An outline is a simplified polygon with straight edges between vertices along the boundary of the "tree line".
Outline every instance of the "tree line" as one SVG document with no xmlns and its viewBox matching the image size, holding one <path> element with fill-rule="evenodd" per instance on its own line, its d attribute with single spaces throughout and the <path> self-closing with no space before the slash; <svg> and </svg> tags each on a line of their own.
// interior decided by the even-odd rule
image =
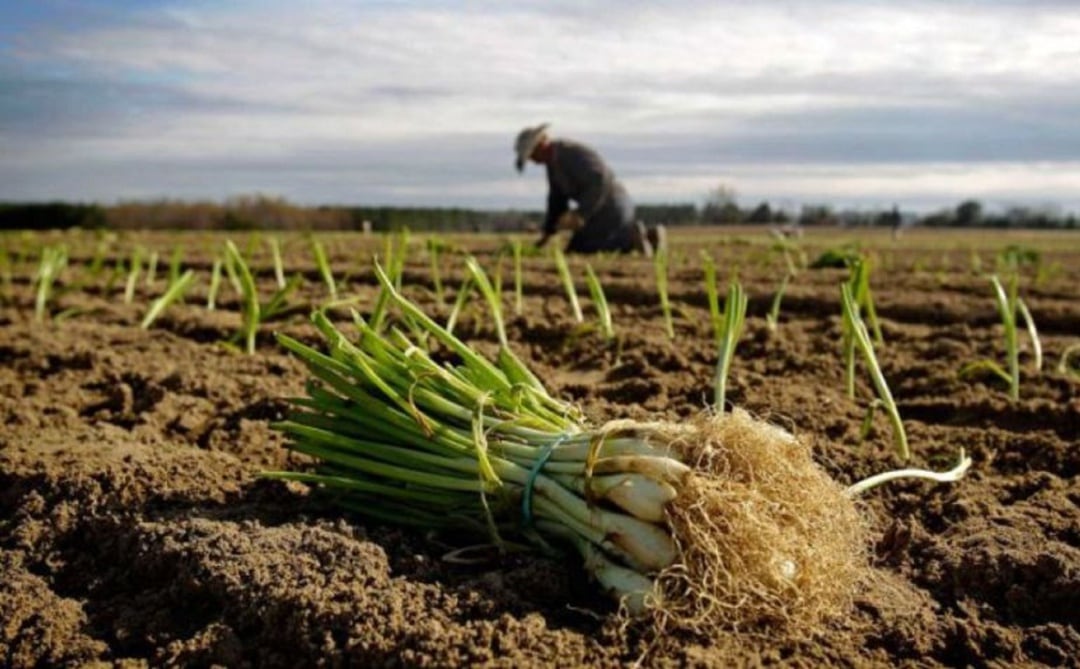
<svg viewBox="0 0 1080 669">
<path fill-rule="evenodd" d="M 280 230 L 353 230 L 388 231 L 403 228 L 448 232 L 505 232 L 538 230 L 543 220 L 542 211 L 451 208 L 329 205 L 299 206 L 278 197 L 246 194 L 220 202 L 168 200 L 122 202 L 111 205 L 58 202 L 36 203 L 0 203 L 0 229 L 56 229 L 73 228 L 227 230 L 261 229 Z M 761 202 L 751 207 L 741 207 L 729 190 L 719 189 L 700 206 L 694 203 L 645 203 L 637 205 L 637 217 L 648 224 L 663 223 L 670 226 L 725 225 L 875 226 L 894 227 L 921 225 L 932 227 L 1050 228 L 1077 229 L 1080 225 L 1077 215 L 1052 207 L 1014 207 L 990 212 L 979 200 L 969 200 L 934 212 L 918 214 L 893 207 L 871 210 L 837 209 L 825 204 L 809 204 L 793 210 Z"/>
</svg>

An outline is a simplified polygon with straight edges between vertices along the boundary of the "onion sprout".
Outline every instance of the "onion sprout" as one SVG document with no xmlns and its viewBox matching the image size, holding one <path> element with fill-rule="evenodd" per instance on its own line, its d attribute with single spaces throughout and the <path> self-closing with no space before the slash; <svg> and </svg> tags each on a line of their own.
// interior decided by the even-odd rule
<svg viewBox="0 0 1080 669">
<path fill-rule="evenodd" d="M 310 242 L 318 270 L 328 290 L 331 302 L 338 300 L 338 290 L 329 261 L 328 261 L 324 247 L 318 239 L 312 236 Z"/>
<path fill-rule="evenodd" d="M 241 287 L 241 298 L 243 325 L 240 333 L 245 341 L 245 349 L 248 354 L 255 353 L 256 335 L 260 320 L 260 307 L 255 282 L 250 270 L 236 246 L 231 240 L 226 240 L 226 256 L 229 260 L 228 266 L 232 266 Z"/>
<path fill-rule="evenodd" d="M 208 290 L 207 301 L 207 309 L 211 311 L 215 310 L 216 303 L 216 299 L 220 286 L 222 267 L 222 260 L 217 256 L 213 262 L 211 273 L 210 285 Z"/>
<path fill-rule="evenodd" d="M 516 315 L 521 315 L 523 310 L 523 283 L 522 260 L 522 242 L 518 239 L 514 239 L 511 243 L 511 249 L 513 258 L 514 270 L 514 288 L 515 294 L 514 309 Z"/>
<path fill-rule="evenodd" d="M 287 283 L 284 272 L 280 241 L 277 236 L 269 236 L 268 243 L 270 247 L 276 282 L 279 289 L 284 288 Z"/>
<path fill-rule="evenodd" d="M 53 291 L 54 285 L 63 270 L 67 266 L 68 258 L 66 247 L 60 246 L 44 246 L 42 250 L 38 269 L 34 278 L 37 285 L 35 300 L 35 319 L 39 322 L 43 321 L 47 314 L 47 303 Z"/>
<path fill-rule="evenodd" d="M 723 327 L 723 319 L 720 308 L 717 284 L 717 277 L 715 261 L 707 252 L 701 251 L 706 292 L 715 341 L 718 345 L 721 340 L 721 334 Z"/>
<path fill-rule="evenodd" d="M 878 396 L 889 418 L 893 428 L 895 447 L 900 458 L 905 461 L 910 458 L 910 453 L 906 433 L 894 399 L 878 363 L 867 328 L 861 317 L 852 286 L 847 283 L 841 285 L 843 317 L 846 330 L 851 333 L 852 344 L 861 351 Z"/>
<path fill-rule="evenodd" d="M 603 288 L 591 265 L 586 264 L 586 282 L 595 308 L 599 319 L 601 330 L 605 338 L 609 341 L 615 339 L 615 335 L 611 313 Z"/>
<path fill-rule="evenodd" d="M 442 244 L 437 238 L 428 238 L 426 243 L 430 264 L 432 278 L 435 294 L 436 301 L 442 305 L 445 301 L 445 294 L 441 278 L 439 258 L 439 254 Z"/>
<path fill-rule="evenodd" d="M 190 286 L 193 280 L 195 275 L 193 270 L 189 269 L 170 284 L 163 295 L 154 301 L 140 325 L 141 329 L 148 329 L 152 324 L 169 305 L 179 300 L 182 300 L 184 294 Z"/>
<path fill-rule="evenodd" d="M 560 278 L 567 295 L 572 311 L 574 318 L 577 323 L 584 323 L 584 317 L 578 298 L 571 273 L 565 256 L 561 249 L 556 247 L 553 252 L 554 261 Z"/>
<path fill-rule="evenodd" d="M 790 280 L 794 275 L 789 272 L 783 278 L 770 306 L 770 310 L 766 316 L 767 327 L 771 332 L 775 332 L 777 328 L 782 299 Z"/>
<path fill-rule="evenodd" d="M 725 412 L 727 381 L 737 342 L 741 335 L 747 308 L 747 298 L 738 280 L 732 280 L 729 289 L 718 335 L 719 343 L 718 359 L 715 378 L 715 394 L 714 409 L 716 413 L 721 415 Z"/>
<path fill-rule="evenodd" d="M 669 339 L 674 339 L 675 335 L 671 306 L 669 299 L 668 282 L 668 272 L 669 260 L 667 251 L 663 250 L 654 254 L 653 259 L 654 271 L 662 312 L 664 317 L 666 333 Z"/>
<path fill-rule="evenodd" d="M 136 246 L 132 252 L 128 265 L 128 271 L 123 300 L 124 304 L 131 304 L 134 298 L 134 293 L 136 288 L 136 284 L 141 268 L 142 263 L 143 251 L 141 247 Z"/>
</svg>

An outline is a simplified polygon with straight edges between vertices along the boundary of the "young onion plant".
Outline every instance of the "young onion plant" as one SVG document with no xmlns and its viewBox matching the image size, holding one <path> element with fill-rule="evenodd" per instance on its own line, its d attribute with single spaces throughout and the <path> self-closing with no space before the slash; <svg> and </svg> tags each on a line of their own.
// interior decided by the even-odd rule
<svg viewBox="0 0 1080 669">
<path fill-rule="evenodd" d="M 127 272 L 123 302 L 130 305 L 133 302 L 136 285 L 141 268 L 144 250 L 140 247 L 136 246 L 133 250 L 128 263 Z"/>
<path fill-rule="evenodd" d="M 42 248 L 40 261 L 34 280 L 36 284 L 35 307 L 35 319 L 39 322 L 43 322 L 48 314 L 48 301 L 53 292 L 56 281 L 67 265 L 68 257 L 66 248 L 61 245 L 56 246 L 46 246 Z"/>
<path fill-rule="evenodd" d="M 706 293 L 715 340 L 718 345 L 721 339 L 720 335 L 723 327 L 723 316 L 720 307 L 715 260 L 707 252 L 702 251 L 703 270 Z"/>
<path fill-rule="evenodd" d="M 1031 313 L 1018 294 L 1018 273 L 1014 271 L 1009 275 L 1007 288 L 995 274 L 990 277 L 999 314 L 1003 326 L 1005 342 L 1007 371 L 994 361 L 986 359 L 967 364 L 960 371 L 961 377 L 966 377 L 982 370 L 987 370 L 1008 384 L 1010 400 L 1018 401 L 1020 384 L 1019 342 L 1017 314 L 1024 318 L 1033 349 L 1033 366 L 1036 373 L 1040 372 L 1042 367 L 1042 346 Z"/>
<path fill-rule="evenodd" d="M 732 280 L 725 303 L 724 311 L 717 334 L 719 346 L 714 388 L 715 388 L 714 407 L 715 412 L 721 415 L 725 412 L 726 400 L 727 381 L 737 342 L 742 332 L 748 303 L 745 293 L 737 280 Z"/>
<path fill-rule="evenodd" d="M 649 616 L 661 630 L 678 628 L 712 638 L 717 628 L 765 626 L 782 621 L 812 621 L 845 607 L 864 570 L 862 520 L 844 490 L 814 465 L 809 449 L 781 429 L 757 421 L 740 411 L 675 424 L 618 420 L 600 425 L 589 423 L 575 406 L 552 396 L 510 348 L 502 322 L 502 304 L 480 266 L 468 260 L 469 276 L 488 302 L 499 342 L 498 356 L 491 361 L 441 326 L 398 291 L 389 275 L 376 265 L 375 274 L 397 316 L 380 332 L 355 312 L 351 337 L 319 310 L 311 316 L 326 345 L 324 352 L 279 333 L 278 341 L 307 365 L 313 378 L 286 421 L 273 425 L 288 436 L 290 449 L 314 458 L 315 471 L 271 472 L 266 476 L 303 482 L 330 491 L 343 506 L 378 521 L 477 536 L 505 551 L 531 551 L 555 556 L 576 554 L 587 571 L 621 602 L 624 614 Z M 738 299 L 727 308 L 734 315 Z"/>
<path fill-rule="evenodd" d="M 905 461 L 911 457 L 906 434 L 897 406 L 879 365 L 874 351 L 873 344 L 866 325 L 861 317 L 854 289 L 849 283 L 841 284 L 841 298 L 845 331 L 851 333 L 852 346 L 861 352 L 882 407 L 889 417 L 893 429 L 894 443 L 899 457 Z M 871 403 L 868 413 L 873 411 L 878 404 Z M 853 360 L 849 360 L 849 369 L 853 369 Z"/>
<path fill-rule="evenodd" d="M 520 239 L 516 239 L 511 242 L 511 250 L 513 259 L 514 279 L 514 313 L 519 316 L 523 313 L 523 283 L 522 260 L 522 243 Z"/>
<path fill-rule="evenodd" d="M 662 311 L 664 317 L 666 333 L 669 339 L 674 339 L 675 335 L 671 306 L 669 298 L 668 283 L 668 274 L 669 260 L 667 251 L 659 251 L 654 255 L 653 260 L 655 277 Z"/>
<path fill-rule="evenodd" d="M 241 330 L 227 343 L 234 344 L 239 341 L 244 341 L 243 349 L 249 354 L 255 353 L 257 333 L 261 323 L 284 314 L 293 310 L 288 303 L 288 298 L 302 281 L 302 276 L 298 274 L 288 281 L 285 287 L 277 290 L 265 303 L 260 302 L 254 276 L 243 256 L 231 240 L 227 240 L 225 246 L 225 267 L 231 267 L 240 288 L 242 320 Z"/>
<path fill-rule="evenodd" d="M 334 276 L 323 245 L 318 239 L 312 236 L 310 242 L 318 270 L 327 288 L 331 301 L 337 301 L 338 297 L 338 291 Z"/>
<path fill-rule="evenodd" d="M 586 282 L 599 320 L 601 332 L 606 340 L 611 341 L 615 339 L 615 334 L 611 312 L 601 283 L 590 264 L 586 264 Z"/>
<path fill-rule="evenodd" d="M 165 310 L 172 303 L 182 300 L 184 295 L 194 280 L 195 275 L 194 270 L 188 269 L 171 282 L 164 293 L 152 303 L 140 325 L 141 329 L 148 329 Z"/>
<path fill-rule="evenodd" d="M 553 252 L 554 261 L 561 281 L 565 290 L 576 322 L 579 323 L 584 323 L 584 318 L 572 276 L 564 252 L 556 247 Z"/>
<path fill-rule="evenodd" d="M 789 284 L 790 280 L 794 275 L 789 272 L 783 278 L 774 296 L 768 313 L 766 317 L 767 326 L 770 332 L 775 332 L 778 326 L 778 322 L 783 296 Z"/>
</svg>

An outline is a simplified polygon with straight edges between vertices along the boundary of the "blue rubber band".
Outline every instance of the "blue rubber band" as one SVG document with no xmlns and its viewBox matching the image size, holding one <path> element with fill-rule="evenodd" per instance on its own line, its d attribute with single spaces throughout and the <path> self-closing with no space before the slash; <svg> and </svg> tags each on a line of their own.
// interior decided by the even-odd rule
<svg viewBox="0 0 1080 669">
<path fill-rule="evenodd" d="M 562 435 L 546 447 L 531 468 L 524 489 L 522 499 L 522 523 L 524 527 L 528 527 L 532 525 L 532 498 L 535 481 L 544 466 L 552 454 L 555 448 L 569 438 L 569 435 Z"/>
</svg>

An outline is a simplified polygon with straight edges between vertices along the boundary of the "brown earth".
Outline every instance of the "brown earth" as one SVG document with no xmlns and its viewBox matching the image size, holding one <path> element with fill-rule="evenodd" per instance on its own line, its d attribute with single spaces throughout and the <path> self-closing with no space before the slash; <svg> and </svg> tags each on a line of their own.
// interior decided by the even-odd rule
<svg viewBox="0 0 1080 669">
<path fill-rule="evenodd" d="M 872 526 L 875 581 L 862 588 L 848 614 L 808 633 L 718 630 L 709 640 L 673 637 L 655 645 L 646 630 L 617 626 L 610 605 L 575 565 L 519 556 L 468 567 L 442 561 L 456 538 L 381 526 L 344 513 L 301 486 L 257 478 L 259 471 L 287 464 L 281 437 L 267 426 L 304 387 L 304 368 L 272 344 L 271 328 L 317 342 L 301 313 L 264 328 L 254 357 L 219 344 L 239 327 L 238 298 L 226 286 L 215 312 L 205 309 L 208 269 L 222 238 L 178 234 L 108 238 L 109 267 L 137 243 L 160 251 L 163 269 L 177 244 L 202 282 L 147 331 L 137 328 L 149 302 L 165 285 L 160 277 L 125 306 L 121 280 L 106 288 L 108 272 L 89 276 L 97 241 L 90 234 L 0 237 L 15 266 L 0 309 L 0 665 L 20 667 L 100 664 L 210 666 L 619 666 L 843 665 L 848 666 L 1078 665 L 1080 640 L 1080 377 L 1055 370 L 1065 348 L 1080 339 L 1080 235 L 912 232 L 897 242 L 879 233 L 813 233 L 800 243 L 809 258 L 842 241 L 858 241 L 876 257 L 872 283 L 886 344 L 877 351 L 907 427 L 916 467 L 947 468 L 965 448 L 975 465 L 960 484 L 901 481 L 867 493 L 864 507 Z M 670 290 L 676 309 L 676 339 L 666 338 L 650 262 L 641 258 L 592 258 L 612 305 L 619 345 L 607 346 L 596 332 L 576 326 L 547 256 L 526 259 L 524 314 L 510 321 L 510 340 L 556 394 L 576 400 L 596 422 L 618 417 L 679 419 L 697 414 L 711 401 L 715 354 L 697 250 L 707 247 L 717 259 L 722 277 L 736 268 L 750 296 L 749 319 L 737 351 L 728 400 L 787 427 L 812 445 L 819 463 L 842 484 L 897 467 L 887 418 L 878 411 L 869 439 L 860 442 L 860 427 L 872 388 L 861 374 L 858 401 L 847 398 L 840 355 L 839 290 L 844 270 L 802 270 L 788 289 L 775 333 L 764 322 L 784 264 L 764 232 L 693 231 L 674 236 Z M 1043 250 L 1041 267 L 1025 269 L 1020 291 L 1038 324 L 1047 362 L 1036 374 L 1026 334 L 1020 402 L 1009 402 L 1003 385 L 988 377 L 961 379 L 956 371 L 966 362 L 1003 356 L 1002 332 L 987 279 L 975 270 L 993 268 L 996 251 L 1009 242 Z M 342 235 L 325 238 L 344 294 L 368 310 L 375 292 L 367 257 L 382 241 Z M 31 279 L 40 244 L 67 242 L 72 259 L 46 323 L 35 323 Z M 449 309 L 435 302 L 426 246 L 414 238 L 405 291 L 444 318 Z M 285 268 L 306 273 L 299 311 L 326 298 L 305 240 L 287 239 Z M 487 353 L 496 337 L 478 301 L 473 301 L 458 330 Z M 453 237 L 493 269 L 499 239 Z M 462 277 L 460 254 L 442 254 L 443 280 L 452 289 Z M 257 249 L 260 284 L 268 295 L 274 279 L 266 249 Z"/>
</svg>

